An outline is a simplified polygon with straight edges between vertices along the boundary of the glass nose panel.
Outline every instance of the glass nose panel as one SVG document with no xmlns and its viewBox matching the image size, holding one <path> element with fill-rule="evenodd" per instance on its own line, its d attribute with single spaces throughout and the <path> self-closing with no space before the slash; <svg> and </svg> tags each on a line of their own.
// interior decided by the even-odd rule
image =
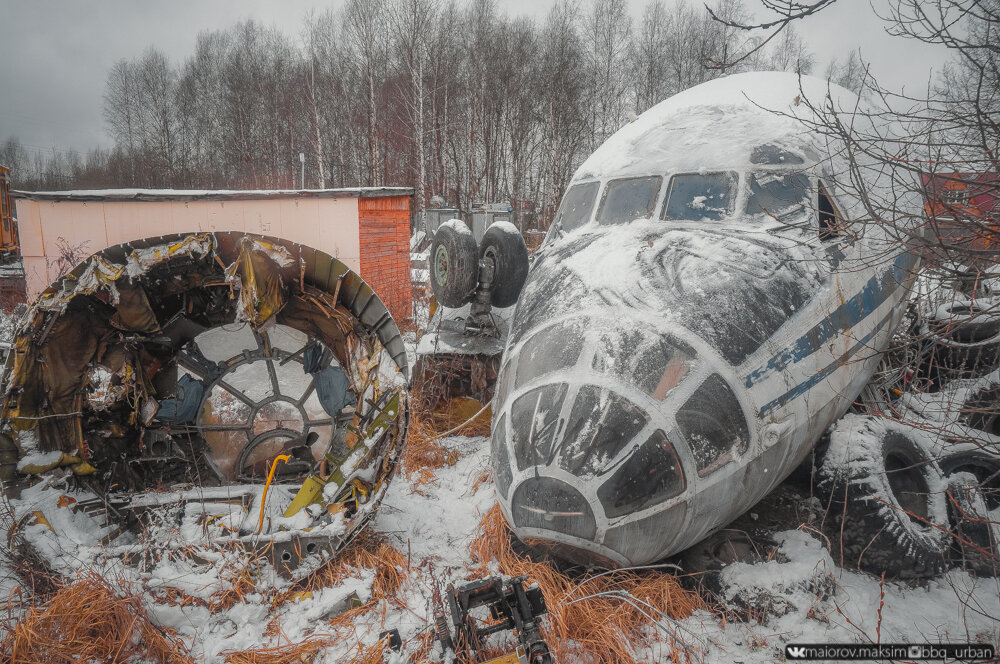
<svg viewBox="0 0 1000 664">
<path fill-rule="evenodd" d="M 557 479 L 542 476 L 529 478 L 518 486 L 512 499 L 512 509 L 514 521 L 517 526 L 551 530 L 586 539 L 592 540 L 596 533 L 596 524 L 593 512 L 583 495 L 573 487 Z"/>
<path fill-rule="evenodd" d="M 686 483 L 682 467 L 673 446 L 662 431 L 657 430 L 598 490 L 598 496 L 609 519 L 634 512 L 662 502 L 680 494 L 685 490 Z"/>
<path fill-rule="evenodd" d="M 531 390 L 514 401 L 511 410 L 511 424 L 512 444 L 519 470 L 523 470 L 527 467 L 546 463 L 550 456 L 556 433 L 561 408 L 567 392 L 567 384 L 550 384 Z"/>
<path fill-rule="evenodd" d="M 494 481 L 497 488 L 502 497 L 507 498 L 509 487 L 512 481 L 512 472 L 509 461 L 506 438 L 506 415 L 502 415 L 493 432 L 491 455 L 491 459 Z"/>
<path fill-rule="evenodd" d="M 688 372 L 695 357 L 694 351 L 677 340 L 665 335 L 643 333 L 637 330 L 601 333 L 592 366 L 594 370 L 613 375 L 626 384 L 634 385 L 650 396 L 662 400 L 681 380 Z"/>
<path fill-rule="evenodd" d="M 699 476 L 704 477 L 732 461 L 736 455 L 746 451 L 750 437 L 747 423 L 740 406 L 732 390 L 721 376 L 712 373 L 676 414 L 676 422 L 690 448 L 697 467 Z"/>
<path fill-rule="evenodd" d="M 605 389 L 588 385 L 581 388 L 573 405 L 565 431 L 562 438 L 565 442 L 561 448 L 560 467 L 576 475 L 588 475 L 597 474 L 638 434 L 648 421 L 647 414 L 622 396 Z"/>
<path fill-rule="evenodd" d="M 533 379 L 554 371 L 574 365 L 579 357 L 583 343 L 582 321 L 564 322 L 540 331 L 527 341 L 518 355 L 515 386 L 520 386 Z"/>
</svg>

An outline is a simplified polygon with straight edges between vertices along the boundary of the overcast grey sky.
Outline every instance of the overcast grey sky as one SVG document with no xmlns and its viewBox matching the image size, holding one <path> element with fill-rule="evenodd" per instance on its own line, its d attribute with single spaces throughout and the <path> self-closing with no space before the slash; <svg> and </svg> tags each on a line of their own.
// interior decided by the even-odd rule
<svg viewBox="0 0 1000 664">
<path fill-rule="evenodd" d="M 105 0 L 90 2 L 75 0 L 0 0 L 0 141 L 16 135 L 30 150 L 84 150 L 109 143 L 102 118 L 102 98 L 106 74 L 115 60 L 138 56 L 149 46 L 156 46 L 178 63 L 190 54 L 199 31 L 225 28 L 242 19 L 251 18 L 277 26 L 290 35 L 298 35 L 304 14 L 310 9 L 341 8 L 344 0 L 178 0 L 171 1 Z M 829 59 L 859 47 L 881 83 L 919 93 L 925 86 L 932 68 L 937 71 L 948 53 L 909 40 L 889 37 L 867 0 L 843 0 L 818 15 L 796 24 L 819 61 L 815 71 L 821 75 Z M 530 14 L 542 19 L 556 0 L 501 0 L 498 4 L 510 14 Z M 638 17 L 646 0 L 629 0 L 634 15 Z M 757 0 L 745 0 L 748 8 L 759 6 Z"/>
</svg>

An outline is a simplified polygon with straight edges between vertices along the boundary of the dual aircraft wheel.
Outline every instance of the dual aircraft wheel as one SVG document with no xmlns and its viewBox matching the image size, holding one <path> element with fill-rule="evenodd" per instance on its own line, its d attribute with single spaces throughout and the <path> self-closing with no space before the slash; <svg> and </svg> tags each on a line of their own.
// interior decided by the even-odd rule
<svg viewBox="0 0 1000 664">
<path fill-rule="evenodd" d="M 429 262 L 431 287 L 438 302 L 445 307 L 457 308 L 471 302 L 480 284 L 480 264 L 486 261 L 492 262 L 492 283 L 490 287 L 491 305 L 500 308 L 510 307 L 515 303 L 526 278 L 529 266 L 527 249 L 523 238 L 514 225 L 508 222 L 496 222 L 489 227 L 478 246 L 469 228 L 460 220 L 455 219 L 441 225 L 436 232 L 431 249 Z"/>
</svg>

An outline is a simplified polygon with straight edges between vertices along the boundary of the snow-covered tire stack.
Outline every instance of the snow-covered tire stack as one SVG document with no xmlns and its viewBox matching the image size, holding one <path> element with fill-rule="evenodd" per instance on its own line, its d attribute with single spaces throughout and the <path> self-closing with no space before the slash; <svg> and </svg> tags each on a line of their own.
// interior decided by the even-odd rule
<svg viewBox="0 0 1000 664">
<path fill-rule="evenodd" d="M 937 438 L 924 431 L 881 417 L 848 415 L 839 422 L 832 433 L 829 447 L 821 464 L 819 486 L 830 501 L 833 521 L 834 551 L 843 550 L 842 565 L 901 579 L 919 579 L 939 574 L 946 569 L 951 540 L 945 491 L 947 485 L 942 471 L 932 455 Z"/>
<path fill-rule="evenodd" d="M 742 619 L 765 624 L 769 616 L 780 617 L 791 613 L 804 612 L 818 603 L 823 602 L 836 593 L 836 584 L 831 573 L 835 567 L 821 540 L 800 529 L 778 533 L 771 538 L 769 552 L 764 560 L 737 561 L 724 567 L 719 574 L 719 589 L 717 596 Z"/>
<path fill-rule="evenodd" d="M 773 549 L 773 543 L 757 540 L 745 531 L 727 528 L 713 533 L 681 554 L 680 563 L 686 579 L 691 587 L 704 592 L 718 595 L 722 589 L 720 578 L 721 571 L 727 566 L 737 562 L 752 564 L 767 560 L 769 550 Z"/>
<path fill-rule="evenodd" d="M 927 324 L 930 347 L 930 356 L 934 365 L 937 383 L 940 387 L 949 380 L 978 377 L 993 371 L 1000 362 L 1000 313 L 991 302 L 956 301 L 938 308 L 931 317 Z"/>
<path fill-rule="evenodd" d="M 996 576 L 1000 570 L 1000 523 L 990 517 L 989 507 L 982 488 L 982 481 L 974 474 L 965 471 L 955 473 L 949 477 L 948 488 L 948 509 L 951 529 L 954 535 L 953 550 L 953 562 L 961 568 L 981 576 Z"/>
</svg>

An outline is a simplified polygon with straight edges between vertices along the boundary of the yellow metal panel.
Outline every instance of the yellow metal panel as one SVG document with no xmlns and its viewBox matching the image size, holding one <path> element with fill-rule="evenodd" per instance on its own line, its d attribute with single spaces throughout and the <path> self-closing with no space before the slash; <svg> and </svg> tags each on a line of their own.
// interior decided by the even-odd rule
<svg viewBox="0 0 1000 664">
<path fill-rule="evenodd" d="M 491 660 L 483 664 L 520 664 L 521 660 L 517 653 L 516 652 L 510 653 Z"/>
</svg>

